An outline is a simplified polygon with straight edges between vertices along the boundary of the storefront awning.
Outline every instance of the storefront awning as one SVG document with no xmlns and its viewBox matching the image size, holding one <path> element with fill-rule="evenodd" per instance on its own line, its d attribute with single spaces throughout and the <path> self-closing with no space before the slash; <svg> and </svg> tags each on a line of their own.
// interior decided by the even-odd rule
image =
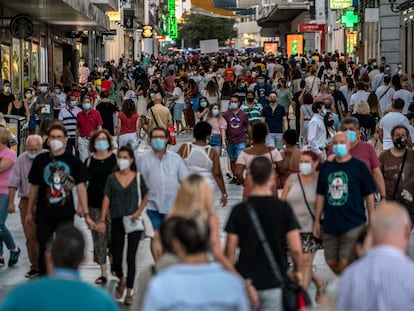
<svg viewBox="0 0 414 311">
<path fill-rule="evenodd" d="M 306 0 L 301 2 L 297 1 L 295 2 L 284 2 L 278 3 L 274 6 L 269 15 L 263 18 L 257 20 L 258 25 L 261 27 L 273 27 L 276 25 L 285 23 L 290 22 L 298 16 L 303 12 L 309 10 L 309 5 Z"/>
<path fill-rule="evenodd" d="M 199 14 L 216 17 L 227 18 L 242 18 L 244 17 L 240 15 L 236 15 L 234 12 L 227 10 L 221 9 L 214 7 L 212 0 L 191 0 L 191 11 L 194 13 Z"/>
</svg>

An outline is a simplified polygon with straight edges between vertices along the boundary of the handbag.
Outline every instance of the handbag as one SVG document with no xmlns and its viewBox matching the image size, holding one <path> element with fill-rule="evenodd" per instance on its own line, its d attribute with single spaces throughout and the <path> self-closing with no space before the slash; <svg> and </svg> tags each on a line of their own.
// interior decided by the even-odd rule
<svg viewBox="0 0 414 311">
<path fill-rule="evenodd" d="M 249 203 L 246 203 L 247 210 L 262 246 L 269 264 L 271 268 L 272 272 L 277 280 L 282 284 L 282 296 L 283 306 L 285 311 L 294 311 L 306 309 L 306 307 L 311 305 L 311 300 L 307 292 L 298 284 L 287 277 L 283 277 L 278 267 L 267 239 L 260 224 L 257 214 L 253 208 Z"/>
</svg>

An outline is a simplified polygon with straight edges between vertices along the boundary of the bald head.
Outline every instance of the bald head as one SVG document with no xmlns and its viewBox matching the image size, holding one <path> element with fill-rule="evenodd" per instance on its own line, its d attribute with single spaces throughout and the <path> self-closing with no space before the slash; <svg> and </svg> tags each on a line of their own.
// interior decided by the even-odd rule
<svg viewBox="0 0 414 311">
<path fill-rule="evenodd" d="M 398 247 L 403 251 L 406 251 L 411 230 L 411 221 L 408 213 L 406 209 L 398 203 L 387 201 L 387 202 L 380 204 L 378 208 L 373 215 L 371 225 L 375 244 L 392 245 Z"/>
<path fill-rule="evenodd" d="M 336 133 L 333 138 L 332 141 L 334 145 L 337 144 L 347 144 L 349 148 L 349 141 L 347 133 L 340 131 Z"/>
</svg>

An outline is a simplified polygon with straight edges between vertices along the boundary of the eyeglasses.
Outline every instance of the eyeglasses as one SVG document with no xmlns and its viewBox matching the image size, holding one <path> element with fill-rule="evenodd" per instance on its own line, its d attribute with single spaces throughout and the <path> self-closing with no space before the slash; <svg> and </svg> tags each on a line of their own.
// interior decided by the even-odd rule
<svg viewBox="0 0 414 311">
<path fill-rule="evenodd" d="M 50 139 L 57 139 L 61 140 L 65 138 L 65 136 L 49 136 Z"/>
</svg>

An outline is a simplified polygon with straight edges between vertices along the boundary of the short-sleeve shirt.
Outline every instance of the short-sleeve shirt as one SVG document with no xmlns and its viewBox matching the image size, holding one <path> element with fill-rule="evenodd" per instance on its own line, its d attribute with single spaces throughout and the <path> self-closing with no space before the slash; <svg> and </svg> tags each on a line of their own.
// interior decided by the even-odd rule
<svg viewBox="0 0 414 311">
<path fill-rule="evenodd" d="M 249 125 L 249 121 L 247 115 L 244 111 L 240 110 L 235 114 L 229 109 L 228 111 L 223 114 L 223 118 L 227 121 L 227 128 L 226 135 L 228 142 L 232 144 L 236 144 L 241 143 L 246 141 L 246 134 L 245 130 Z"/>
<path fill-rule="evenodd" d="M 318 179 L 317 194 L 324 196 L 324 232 L 332 234 L 341 234 L 359 226 L 366 222 L 366 218 L 364 202 L 365 197 L 375 192 L 375 187 L 372 176 L 364 162 L 353 157 L 348 162 L 340 163 L 335 160 L 331 162 L 325 161 L 321 167 Z"/>
<path fill-rule="evenodd" d="M 61 109 L 59 113 L 58 118 L 62 122 L 66 129 L 68 133 L 69 134 L 67 134 L 69 138 L 74 138 L 76 133 L 77 115 L 82 111 L 79 107 L 75 106 L 74 108 L 70 109 L 66 107 Z"/>
<path fill-rule="evenodd" d="M 249 121 L 250 125 L 252 125 L 260 121 L 261 121 L 261 112 L 263 108 L 261 104 L 257 103 L 253 103 L 255 104 L 251 107 L 247 106 L 247 104 L 243 104 L 241 107 L 241 111 L 242 110 L 247 114 Z"/>
<path fill-rule="evenodd" d="M 121 111 L 118 116 L 121 121 L 121 124 L 120 135 L 132 133 L 135 133 L 137 130 L 137 126 L 136 126 L 138 118 L 139 118 L 138 113 L 135 112 L 131 117 L 127 117 L 125 113 Z"/>
<path fill-rule="evenodd" d="M 102 127 L 110 132 L 111 135 L 114 135 L 114 127 L 113 116 L 115 111 L 116 113 L 119 109 L 116 105 L 111 102 L 103 102 L 101 101 L 96 107 L 96 109 L 99 113 L 101 117 L 102 121 Z"/>
<path fill-rule="evenodd" d="M 265 119 L 265 121 L 269 128 L 269 132 L 272 133 L 283 133 L 283 119 L 286 115 L 286 111 L 284 107 L 283 106 L 278 104 L 274 110 L 273 111 L 270 105 L 264 107 L 262 111 L 262 115 Z"/>
<path fill-rule="evenodd" d="M 259 97 L 258 102 L 264 106 L 268 105 L 268 100 L 265 98 L 270 95 L 269 94 L 272 89 L 271 85 L 266 83 L 262 86 L 258 84 L 255 85 L 254 90 L 255 94 Z"/>
<path fill-rule="evenodd" d="M 13 165 L 11 166 L 6 170 L 2 172 L 0 172 L 0 194 L 8 194 L 8 183 L 12 170 L 13 166 L 16 161 L 17 160 L 15 152 L 11 149 L 6 147 L 1 151 L 0 152 L 0 159 L 8 159 L 12 161 Z"/>
<path fill-rule="evenodd" d="M 36 103 L 37 104 L 45 104 L 45 107 L 44 107 L 37 111 L 41 120 L 50 119 L 52 120 L 54 117 L 54 104 L 53 97 L 49 94 L 45 97 L 42 95 L 37 96 Z"/>
<path fill-rule="evenodd" d="M 62 173 L 69 175 L 73 177 L 76 185 L 80 183 L 85 182 L 89 179 L 88 171 L 80 159 L 68 153 L 55 157 L 56 166 L 54 163 L 49 152 L 38 155 L 33 161 L 32 167 L 29 173 L 29 183 L 39 186 L 37 207 L 36 212 L 36 217 L 52 219 L 66 219 L 75 213 L 72 192 L 71 190 L 65 190 L 63 186 Z"/>
<path fill-rule="evenodd" d="M 212 126 L 212 134 L 221 135 L 221 130 L 227 128 L 227 124 L 226 120 L 222 117 L 221 118 L 213 117 L 211 118 L 209 118 L 207 122 Z"/>
<path fill-rule="evenodd" d="M 110 210 L 111 218 L 117 218 L 130 215 L 135 212 L 138 208 L 138 196 L 137 179 L 135 178 L 130 182 L 128 186 L 124 188 L 119 182 L 114 173 L 108 176 L 105 187 L 104 194 L 109 197 L 110 203 Z M 141 174 L 140 177 L 140 183 L 141 199 L 148 193 L 148 188 Z"/>
<path fill-rule="evenodd" d="M 89 113 L 85 113 L 85 111 L 81 111 L 77 116 L 77 127 L 79 130 L 79 135 L 85 137 L 89 138 L 92 132 L 96 130 L 97 130 L 98 126 L 102 126 L 103 122 L 100 113 L 96 110 L 90 110 Z"/>
<path fill-rule="evenodd" d="M 274 277 L 267 260 L 253 224 L 247 210 L 246 203 L 240 203 L 233 208 L 225 227 L 225 231 L 230 234 L 235 234 L 238 236 L 240 252 L 238 260 L 235 266 L 237 270 L 243 277 L 252 279 L 254 287 L 259 290 L 274 288 L 280 287 L 280 283 Z M 250 196 L 247 201 L 256 212 L 261 225 L 272 250 L 277 264 L 282 274 L 288 267 L 285 248 L 286 244 L 286 234 L 290 231 L 300 229 L 299 225 L 293 212 L 290 205 L 271 196 Z"/>
</svg>

